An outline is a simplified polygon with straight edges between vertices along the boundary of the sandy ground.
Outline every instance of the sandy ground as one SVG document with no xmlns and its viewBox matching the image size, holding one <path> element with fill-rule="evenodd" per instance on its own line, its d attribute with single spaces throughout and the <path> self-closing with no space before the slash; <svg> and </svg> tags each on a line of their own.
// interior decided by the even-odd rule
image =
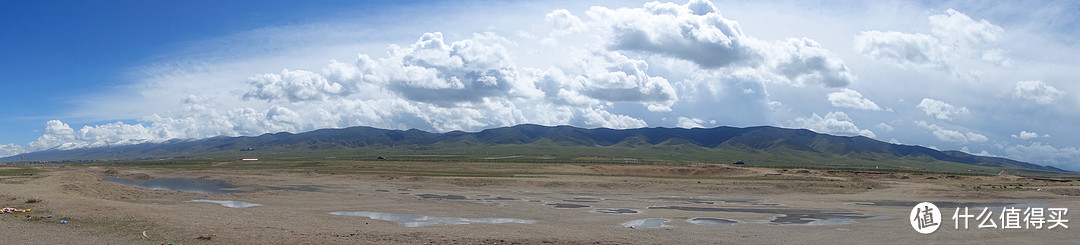
<svg viewBox="0 0 1080 245">
<path fill-rule="evenodd" d="M 953 228 L 953 208 L 943 208 L 941 227 L 931 235 L 918 234 L 907 220 L 913 206 L 856 205 L 875 201 L 1009 203 L 1044 203 L 1045 207 L 1080 209 L 1080 197 L 1069 195 L 1078 189 L 1077 182 L 1052 182 L 1013 177 L 982 177 L 785 170 L 703 165 L 689 167 L 552 165 L 544 169 L 545 174 L 524 174 L 513 177 L 421 177 L 392 174 L 326 174 L 283 171 L 274 169 L 186 170 L 66 165 L 45 165 L 36 175 L 0 178 L 0 207 L 33 208 L 29 214 L 0 214 L 0 244 L 474 244 L 945 244 L 1017 244 L 1071 242 L 1080 237 L 1080 223 L 1067 229 L 977 229 L 973 220 L 968 230 Z M 113 176 L 135 181 L 180 177 L 228 181 L 244 193 L 212 194 L 146 189 L 102 180 Z M 462 218 L 503 218 L 529 220 L 532 224 L 515 223 L 446 225 L 406 227 L 395 222 L 329 213 L 360 211 Z M 768 213 L 744 211 L 764 209 L 845 212 L 875 219 L 854 219 L 823 225 L 779 225 L 770 221 L 787 211 Z M 631 228 L 621 225 L 629 221 L 654 218 L 669 219 L 661 228 Z M 694 225 L 685 220 L 697 217 L 721 218 L 740 222 L 729 226 Z M 185 202 L 198 199 L 239 201 L 262 204 L 256 207 L 231 208 L 212 203 Z M 690 211 L 652 208 L 665 206 L 727 208 L 724 212 Z M 595 212 L 599 208 L 638 210 L 637 214 L 607 214 Z M 421 198 L 420 194 L 465 196 L 464 200 Z M 590 205 L 586 208 L 554 208 L 554 203 Z M 310 187 L 305 190 L 276 190 L 269 187 Z M 984 207 L 966 203 L 976 215 Z M 1071 212 L 1065 218 L 1080 221 L 1080 214 Z"/>
</svg>

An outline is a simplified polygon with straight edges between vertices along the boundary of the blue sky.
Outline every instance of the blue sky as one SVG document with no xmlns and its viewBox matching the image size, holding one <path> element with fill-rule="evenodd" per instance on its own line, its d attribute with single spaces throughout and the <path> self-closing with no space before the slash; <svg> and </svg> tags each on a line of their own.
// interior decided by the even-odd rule
<svg viewBox="0 0 1080 245">
<path fill-rule="evenodd" d="M 108 93 L 111 89 L 133 83 L 126 74 L 133 68 L 166 61 L 190 43 L 266 27 L 281 26 L 321 20 L 346 13 L 343 9 L 357 11 L 386 8 L 382 2 L 338 1 L 321 1 L 318 5 L 304 4 L 294 1 L 16 1 L 7 3 L 1 11 L 0 50 L 4 55 L 0 60 L 0 72 L 8 75 L 4 83 L 7 94 L 0 98 L 0 103 L 13 106 L 5 108 L 4 130 L 0 131 L 0 139 L 15 142 L 28 142 L 40 136 L 43 120 L 66 118 L 76 97 L 97 93 Z M 76 124 L 93 123 L 84 119 L 72 118 Z"/>
<path fill-rule="evenodd" d="M 675 3 L 543 1 L 391 2 L 325 1 L 193 1 L 19 2 L 6 4 L 0 15 L 0 72 L 3 76 L 3 118 L 0 122 L 0 156 L 42 150 L 157 142 L 175 138 L 252 135 L 356 126 L 437 131 L 475 130 L 526 123 L 618 128 L 650 127 L 781 126 L 841 135 L 861 135 L 885 141 L 1005 157 L 1080 171 L 1080 134 L 1071 128 L 1080 124 L 1078 85 L 1080 54 L 1077 3 L 1052 1 L 989 3 L 981 1 L 912 2 L 908 1 L 796 1 L 756 2 L 695 0 Z"/>
</svg>

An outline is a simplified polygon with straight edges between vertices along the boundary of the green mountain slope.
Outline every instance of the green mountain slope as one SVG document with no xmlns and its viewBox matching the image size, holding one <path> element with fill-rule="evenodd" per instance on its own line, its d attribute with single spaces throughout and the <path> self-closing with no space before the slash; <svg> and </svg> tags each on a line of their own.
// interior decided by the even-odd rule
<svg viewBox="0 0 1080 245">
<path fill-rule="evenodd" d="M 219 137 L 197 140 L 173 140 L 165 142 L 134 145 L 34 152 L 0 159 L 4 162 L 33 161 L 121 160 L 170 158 L 175 159 L 209 159 L 222 160 L 253 157 L 276 159 L 298 159 L 327 157 L 369 159 L 373 156 L 395 156 L 406 159 L 417 156 L 434 155 L 449 159 L 470 160 L 497 159 L 489 156 L 527 156 L 510 158 L 516 161 L 571 161 L 575 159 L 610 159 L 624 162 L 634 158 L 636 162 L 676 163 L 682 162 L 723 163 L 743 161 L 753 165 L 769 166 L 834 168 L 871 168 L 900 170 L 970 172 L 988 174 L 1004 169 L 1013 173 L 1066 174 L 1070 172 L 1055 168 L 1001 158 L 977 156 L 957 151 L 939 151 L 924 147 L 892 144 L 860 136 L 851 137 L 820 134 L 804 129 L 789 129 L 765 126 L 743 128 L 727 127 L 684 129 L 680 128 L 586 129 L 567 126 L 553 127 L 527 124 L 472 132 L 431 133 L 419 130 L 389 130 L 366 127 L 354 127 L 339 129 L 323 129 L 297 134 L 279 133 L 250 137 Z"/>
</svg>

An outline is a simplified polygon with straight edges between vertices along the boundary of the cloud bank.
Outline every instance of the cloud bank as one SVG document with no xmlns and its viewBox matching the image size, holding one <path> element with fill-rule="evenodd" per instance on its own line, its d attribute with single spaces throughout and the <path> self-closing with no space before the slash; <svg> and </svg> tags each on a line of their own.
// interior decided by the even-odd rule
<svg viewBox="0 0 1080 245">
<path fill-rule="evenodd" d="M 389 44 L 385 56 L 361 52 L 350 62 L 331 61 L 319 70 L 283 69 L 279 72 L 252 75 L 227 99 L 241 101 L 249 106 L 232 108 L 214 103 L 222 98 L 190 95 L 180 101 L 183 109 L 153 113 L 134 121 L 85 126 L 77 131 L 59 120 L 48 121 L 42 136 L 26 147 L 4 146 L 7 153 L 158 142 L 173 139 L 252 135 L 279 132 L 295 132 L 362 125 L 398 129 L 414 128 L 437 131 L 474 130 L 527 123 L 616 128 L 649 127 L 647 120 L 669 121 L 680 127 L 703 127 L 716 121 L 697 110 L 712 107 L 733 88 L 737 95 L 757 97 L 754 108 L 780 102 L 763 100 L 765 83 L 792 86 L 844 87 L 856 79 L 842 59 L 812 39 L 798 37 L 766 42 L 745 34 L 736 21 L 725 18 L 712 2 L 696 0 L 683 4 L 649 2 L 638 8 L 590 7 L 582 18 L 564 9 L 553 10 L 541 19 L 552 28 L 540 45 L 581 34 L 599 44 L 545 52 L 557 52 L 560 62 L 540 66 L 524 65 L 520 50 L 530 40 L 516 40 L 491 32 L 474 33 L 471 37 L 450 40 L 441 32 L 424 33 L 410 45 Z M 850 133 L 873 136 L 871 131 L 858 129 L 843 112 L 829 113 L 824 119 L 819 116 L 798 122 L 829 132 Z M 701 77 L 684 76 L 677 82 L 656 74 L 651 67 L 657 59 L 690 63 Z M 870 110 L 877 106 L 852 90 L 857 97 L 836 103 Z M 671 73 L 674 69 L 668 65 L 660 73 Z M 684 94 L 693 99 L 681 99 Z"/>
<path fill-rule="evenodd" d="M 168 63 L 133 68 L 138 75 L 127 90 L 87 102 L 92 110 L 77 110 L 75 118 L 91 114 L 94 118 L 45 121 L 39 138 L 26 144 L 0 144 L 0 156 L 50 149 L 67 149 L 225 136 L 243 136 L 357 126 L 435 131 L 478 130 L 526 123 L 608 128 L 749 126 L 770 125 L 809 129 L 821 133 L 866 137 L 995 155 L 1080 170 L 1072 139 L 1079 135 L 1065 128 L 1080 121 L 1072 93 L 1080 88 L 1067 82 L 1079 74 L 1068 68 L 1080 64 L 1080 46 L 1052 39 L 1040 23 L 1052 21 L 1008 3 L 986 6 L 908 2 L 884 7 L 873 3 L 851 9 L 794 2 L 782 3 L 732 2 L 718 5 L 702 0 L 677 3 L 654 2 L 616 7 L 547 2 L 517 9 L 522 12 L 490 11 L 479 5 L 461 7 L 464 22 L 435 25 L 408 15 L 357 28 L 335 22 L 365 23 L 364 17 L 254 31 L 253 40 L 286 40 L 277 44 L 260 46 L 261 41 L 233 43 L 217 40 L 196 42 L 221 55 L 197 54 Z M 289 47 L 309 39 L 316 47 Z M 229 54 L 234 47 L 247 56 Z M 223 39 L 245 38 L 241 33 Z"/>
</svg>

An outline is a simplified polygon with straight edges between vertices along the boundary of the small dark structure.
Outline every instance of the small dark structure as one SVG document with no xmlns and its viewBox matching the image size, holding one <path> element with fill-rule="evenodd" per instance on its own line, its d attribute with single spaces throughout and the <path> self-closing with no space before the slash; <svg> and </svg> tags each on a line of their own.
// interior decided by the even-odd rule
<svg viewBox="0 0 1080 245">
<path fill-rule="evenodd" d="M 738 165 L 744 165 L 745 163 L 746 162 L 739 160 L 741 161 L 736 161 L 731 164 Z"/>
<path fill-rule="evenodd" d="M 378 159 L 376 160 L 384 160 L 387 158 L 380 156 L 376 158 Z"/>
</svg>

